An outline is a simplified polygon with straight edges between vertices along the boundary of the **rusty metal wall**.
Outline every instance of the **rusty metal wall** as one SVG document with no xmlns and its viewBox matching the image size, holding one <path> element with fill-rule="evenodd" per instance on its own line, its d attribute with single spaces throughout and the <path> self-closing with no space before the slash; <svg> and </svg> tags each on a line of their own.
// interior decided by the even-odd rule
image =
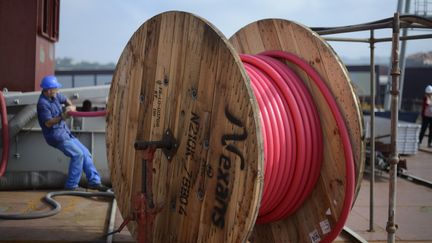
<svg viewBox="0 0 432 243">
<path fill-rule="evenodd" d="M 54 4 L 55 0 L 0 0 L 0 89 L 6 88 L 10 91 L 21 91 L 26 92 L 39 90 L 39 81 L 45 75 L 54 73 L 55 64 L 54 45 L 56 39 L 44 37 L 40 30 L 43 20 L 45 3 L 49 8 L 48 12 L 53 12 L 57 13 L 56 19 L 58 23 L 58 10 L 59 6 Z"/>
</svg>

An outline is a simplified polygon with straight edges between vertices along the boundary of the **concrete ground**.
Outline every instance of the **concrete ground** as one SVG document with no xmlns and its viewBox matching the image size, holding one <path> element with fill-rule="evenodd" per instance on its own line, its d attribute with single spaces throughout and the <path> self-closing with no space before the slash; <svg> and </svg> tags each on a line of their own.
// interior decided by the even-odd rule
<svg viewBox="0 0 432 243">
<path fill-rule="evenodd" d="M 396 211 L 395 222 L 398 226 L 396 233 L 396 242 L 432 242 L 432 189 L 423 185 L 419 185 L 405 179 L 397 178 Z M 347 226 L 369 242 L 387 242 L 386 224 L 388 220 L 389 186 L 389 174 L 385 172 L 376 174 L 374 205 L 374 232 L 369 232 L 370 224 L 370 174 L 366 173 L 362 182 L 361 189 L 354 206 L 348 219 Z M 426 144 L 424 144 L 416 155 L 400 157 L 407 160 L 407 173 L 412 174 L 425 180 L 432 181 L 432 150 L 427 148 L 425 150 Z"/>
</svg>

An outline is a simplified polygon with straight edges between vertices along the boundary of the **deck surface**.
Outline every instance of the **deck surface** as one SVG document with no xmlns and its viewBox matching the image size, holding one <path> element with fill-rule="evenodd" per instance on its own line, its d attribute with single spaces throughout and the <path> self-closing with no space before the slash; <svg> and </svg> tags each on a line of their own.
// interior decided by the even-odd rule
<svg viewBox="0 0 432 243">
<path fill-rule="evenodd" d="M 402 178 L 397 178 L 396 223 L 399 227 L 396 233 L 396 242 L 432 242 L 432 189 L 424 186 L 415 184 Z M 366 174 L 362 182 L 360 193 L 351 212 L 346 225 L 347 226 L 369 242 L 387 242 L 387 238 L 386 225 L 388 217 L 388 202 L 389 188 L 388 173 L 384 172 L 376 176 L 375 183 L 374 232 L 369 232 L 370 188 L 370 175 Z M 427 148 L 425 140 L 416 155 L 400 157 L 407 160 L 407 171 L 408 173 L 432 182 L 432 148 Z M 336 242 L 350 242 L 339 236 Z"/>
<path fill-rule="evenodd" d="M 59 214 L 52 217 L 42 219 L 14 221 L 8 220 L 0 220 L 0 242 L 103 242 L 107 240 L 101 236 L 107 231 L 108 216 L 111 205 L 110 199 L 91 199 L 68 196 L 60 196 L 56 198 L 62 205 L 63 209 Z M 404 179 L 398 178 L 397 183 L 397 198 L 396 221 L 399 227 L 396 233 L 397 242 L 412 242 L 421 243 L 432 242 L 432 232 L 430 224 L 432 220 L 432 189 L 411 182 Z M 387 242 L 387 233 L 385 229 L 387 220 L 388 200 L 388 174 L 384 172 L 376 176 L 375 193 L 375 232 L 368 232 L 369 226 L 369 200 L 370 176 L 366 174 L 361 187 L 360 193 L 348 220 L 347 226 L 369 242 Z M 2 191 L 0 195 L 0 212 L 12 212 L 17 211 L 24 212 L 34 210 L 43 210 L 47 208 L 40 200 L 46 193 L 46 191 Z M 415 155 L 402 157 L 407 159 L 408 172 L 424 179 L 432 181 L 432 152 L 423 152 L 428 148 L 423 144 L 420 151 Z M 115 236 L 112 242 L 134 242 L 128 231 L 125 229 Z M 341 235 L 335 242 L 351 242 Z M 116 228 L 122 221 L 121 217 L 117 211 Z"/>
<path fill-rule="evenodd" d="M 102 236 L 107 232 L 111 206 L 111 199 L 103 198 L 92 199 L 73 196 L 59 196 L 54 198 L 62 205 L 62 209 L 60 213 L 51 217 L 38 219 L 26 220 L 0 220 L 0 242 L 105 242 L 106 238 Z M 0 212 L 8 213 L 37 211 L 44 211 L 49 209 L 41 200 L 48 191 L 4 191 L 0 193 Z M 118 234 L 113 238 L 113 242 L 134 242 L 126 228 L 122 232 Z M 115 220 L 116 229 L 121 224 L 122 218 L 117 209 L 116 222 Z"/>
</svg>

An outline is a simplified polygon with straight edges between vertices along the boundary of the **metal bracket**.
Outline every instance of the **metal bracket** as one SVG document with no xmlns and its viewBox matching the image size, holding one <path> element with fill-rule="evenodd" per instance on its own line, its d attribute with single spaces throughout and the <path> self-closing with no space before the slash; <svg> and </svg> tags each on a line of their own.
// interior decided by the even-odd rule
<svg viewBox="0 0 432 243">
<path fill-rule="evenodd" d="M 176 153 L 178 148 L 178 144 L 177 141 L 170 130 L 171 129 L 167 129 L 164 134 L 162 138 L 162 140 L 156 141 L 136 141 L 134 144 L 134 148 L 137 150 L 144 150 L 152 148 L 154 149 L 161 148 L 164 154 L 169 161 L 171 161 L 171 160 Z"/>
<path fill-rule="evenodd" d="M 135 149 L 140 150 L 144 150 L 142 154 L 142 180 L 141 191 L 136 194 L 133 198 L 133 208 L 130 213 L 123 222 L 118 229 L 107 234 L 108 235 L 120 232 L 130 221 L 134 221 L 138 224 L 137 237 L 137 242 L 142 243 L 146 243 L 146 232 L 148 229 L 153 227 L 155 218 L 158 213 L 162 211 L 163 206 L 155 207 L 151 190 L 152 186 L 152 170 L 151 170 L 155 152 L 158 147 L 169 151 L 169 156 L 164 152 L 167 158 L 175 153 L 178 147 L 176 141 L 173 137 L 171 132 L 168 129 L 161 141 L 156 141 L 146 142 L 136 141 L 134 145 Z"/>
</svg>

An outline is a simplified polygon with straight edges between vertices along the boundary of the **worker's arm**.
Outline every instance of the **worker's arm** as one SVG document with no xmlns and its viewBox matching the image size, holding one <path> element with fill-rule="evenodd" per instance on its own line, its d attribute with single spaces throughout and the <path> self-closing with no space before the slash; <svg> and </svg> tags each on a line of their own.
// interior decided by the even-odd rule
<svg viewBox="0 0 432 243">
<path fill-rule="evenodd" d="M 66 107 L 71 106 L 73 106 L 73 104 L 70 99 L 66 98 L 66 99 L 65 103 Z"/>
<path fill-rule="evenodd" d="M 50 128 L 54 125 L 60 122 L 63 118 L 62 116 L 57 116 L 59 117 L 55 117 L 45 122 L 45 126 L 49 128 Z"/>
<path fill-rule="evenodd" d="M 66 118 L 68 117 L 67 114 L 67 112 L 72 111 L 76 111 L 76 106 L 74 106 L 70 99 L 67 98 L 64 103 L 66 107 Z"/>
<path fill-rule="evenodd" d="M 432 105 L 432 94 L 427 94 L 426 101 L 426 105 Z"/>
<path fill-rule="evenodd" d="M 54 125 L 60 122 L 62 119 L 61 115 L 56 117 L 53 116 L 50 108 L 48 105 L 44 103 L 41 103 L 37 105 L 37 112 L 39 121 L 45 125 L 46 127 L 50 128 Z"/>
<path fill-rule="evenodd" d="M 52 126 L 61 122 L 61 120 L 65 120 L 69 116 L 65 113 L 72 110 L 73 111 L 75 110 L 75 106 L 73 106 L 73 103 L 67 97 L 62 94 L 59 94 L 56 98 L 60 99 L 60 103 L 62 103 L 66 105 L 66 111 L 67 112 L 63 112 L 60 116 L 54 117 L 51 116 L 51 113 L 48 108 L 42 105 L 38 107 L 38 115 L 39 115 L 46 118 L 47 119 L 44 123 L 46 127 L 51 128 Z"/>
</svg>

